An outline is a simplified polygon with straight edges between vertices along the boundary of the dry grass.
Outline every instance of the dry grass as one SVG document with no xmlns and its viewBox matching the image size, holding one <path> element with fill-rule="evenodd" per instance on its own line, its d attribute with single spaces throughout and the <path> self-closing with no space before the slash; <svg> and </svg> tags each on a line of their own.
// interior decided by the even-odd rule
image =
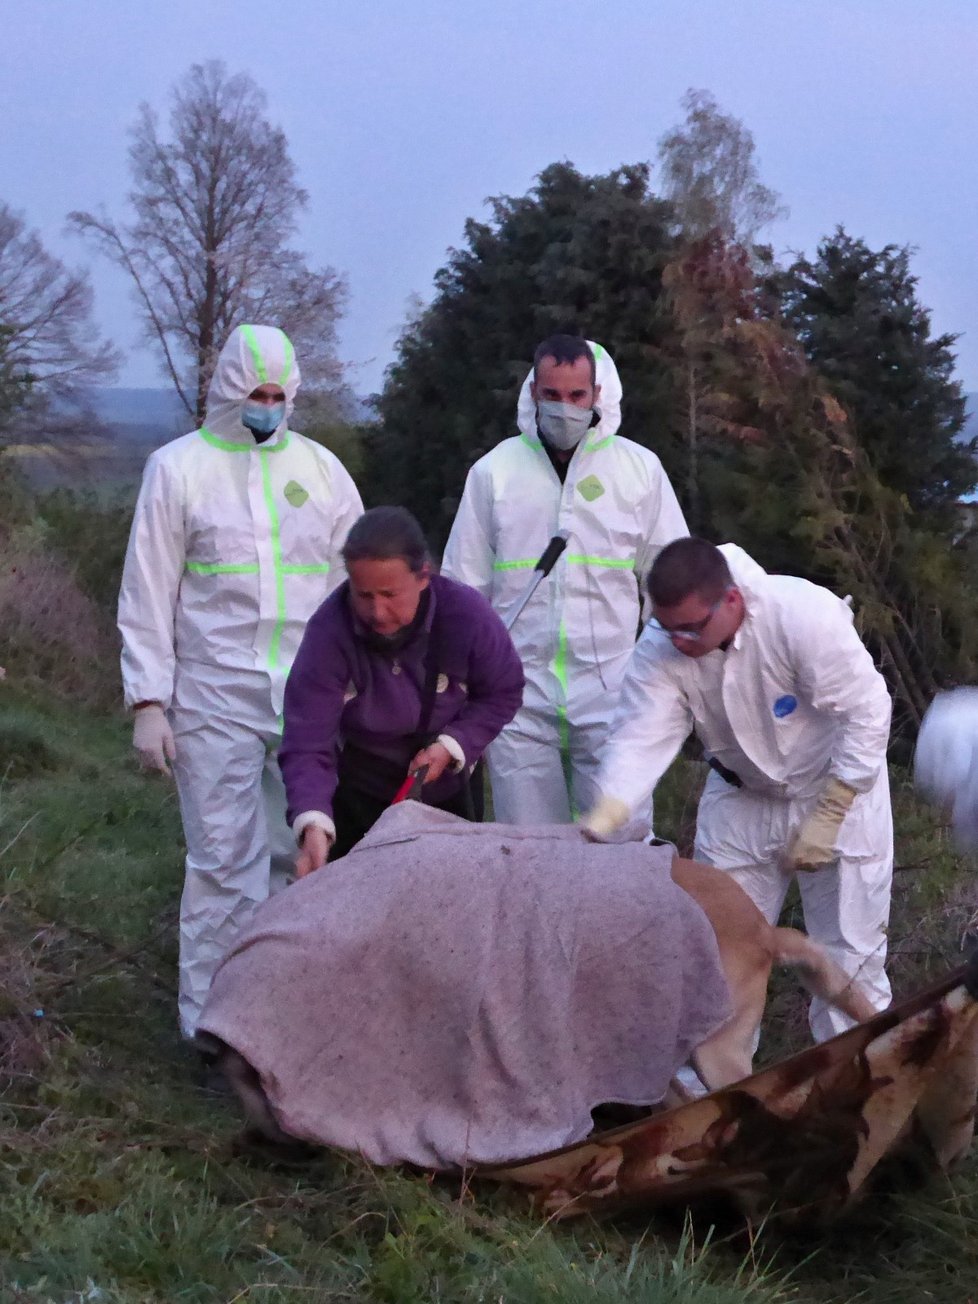
<svg viewBox="0 0 978 1304">
<path fill-rule="evenodd" d="M 978 1172 L 857 1210 L 843 1227 L 795 1245 L 766 1228 L 759 1250 L 740 1233 L 702 1253 L 706 1225 L 693 1234 L 669 1214 L 605 1226 L 547 1227 L 528 1216 L 523 1198 L 369 1168 L 354 1158 L 327 1153 L 304 1169 L 277 1168 L 238 1147 L 239 1120 L 228 1104 L 195 1086 L 192 1059 L 175 1032 L 175 911 L 183 856 L 173 788 L 133 773 L 121 722 L 20 699 L 15 686 L 0 695 L 0 1256 L 0 1300 L 28 1304 L 150 1304 L 352 1300 L 398 1304 L 607 1300 L 623 1304 L 734 1304 L 791 1299 L 800 1304 L 909 1304 L 928 1299 L 964 1304 L 978 1277 Z M 941 824 L 915 804 L 905 779 L 894 773 L 899 851 L 891 942 L 894 986 L 907 991 L 950 964 L 971 903 L 975 866 L 954 855 Z M 688 826 L 701 767 L 677 765 L 661 801 L 662 817 Z M 805 1043 L 804 1001 L 792 981 L 774 995 L 770 1031 Z"/>
<path fill-rule="evenodd" d="M 56 930 L 31 929 L 7 897 L 0 900 L 0 1083 L 35 1082 L 40 1080 L 50 1059 L 52 1045 L 59 1035 L 45 1016 L 40 976 L 45 967 L 45 953 L 57 944 Z"/>
<path fill-rule="evenodd" d="M 49 554 L 30 540 L 19 540 L 16 534 L 7 544 L 0 559 L 0 664 L 4 665 L 11 681 L 37 686 L 71 700 L 105 707 L 118 696 L 117 643 L 109 617 L 81 590 L 69 565 Z"/>
</svg>

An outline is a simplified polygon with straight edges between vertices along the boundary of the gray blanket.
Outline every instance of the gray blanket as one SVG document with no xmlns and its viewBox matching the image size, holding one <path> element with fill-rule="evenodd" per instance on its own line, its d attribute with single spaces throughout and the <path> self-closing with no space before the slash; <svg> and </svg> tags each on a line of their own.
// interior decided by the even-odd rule
<svg viewBox="0 0 978 1304">
<path fill-rule="evenodd" d="M 359 1152 L 372 1161 L 444 1168 L 517 1159 L 583 1139 L 591 1129 L 590 1110 L 600 1102 L 654 1103 L 694 1047 L 729 1016 L 729 998 L 712 929 L 698 906 L 671 881 L 671 847 L 588 843 L 573 826 L 521 828 L 497 824 L 474 825 L 412 802 L 389 809 L 355 851 L 265 902 L 218 971 L 199 1026 L 233 1046 L 257 1069 L 276 1118 L 294 1136 Z"/>
</svg>

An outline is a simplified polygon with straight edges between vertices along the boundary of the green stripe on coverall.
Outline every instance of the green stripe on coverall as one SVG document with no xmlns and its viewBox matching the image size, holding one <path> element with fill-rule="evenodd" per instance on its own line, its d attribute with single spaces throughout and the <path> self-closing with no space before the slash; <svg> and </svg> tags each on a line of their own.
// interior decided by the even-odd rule
<svg viewBox="0 0 978 1304">
<path fill-rule="evenodd" d="M 294 348 L 289 337 L 282 332 L 283 341 L 285 348 L 285 362 L 279 380 L 279 384 L 284 388 L 291 373 L 292 367 L 294 360 Z"/>
<path fill-rule="evenodd" d="M 559 743 L 562 766 L 572 815 L 575 819 L 579 813 L 574 803 L 568 720 L 566 703 L 568 683 L 567 668 L 567 637 L 566 628 L 562 620 L 559 629 L 557 650 L 551 667 L 561 687 L 565 699 L 563 704 L 556 703 Z M 582 565 L 634 571 L 635 561 L 630 558 L 615 558 L 576 554 L 565 555 L 565 560 L 570 564 Z M 508 571 L 534 568 L 537 563 L 535 558 L 498 561 L 493 564 L 493 571 Z"/>
<path fill-rule="evenodd" d="M 223 451 L 234 452 L 255 452 L 257 446 L 254 440 L 242 443 L 223 440 L 205 427 L 201 427 L 199 433 L 208 444 Z M 270 454 L 284 450 L 289 444 L 289 436 L 287 432 L 282 440 L 274 445 L 260 450 Z"/>
<path fill-rule="evenodd" d="M 574 554 L 565 555 L 565 561 L 570 564 L 575 564 L 634 570 L 634 559 L 608 558 L 597 556 Z M 529 558 L 494 562 L 493 571 L 505 571 L 535 568 L 538 559 Z"/>
<path fill-rule="evenodd" d="M 285 590 L 283 569 L 279 518 L 272 490 L 268 457 L 273 450 L 259 449 L 262 472 L 263 491 L 270 524 L 272 551 L 276 596 L 276 621 L 269 648 L 268 661 L 271 669 L 277 668 L 279 648 L 286 618 Z"/>
<path fill-rule="evenodd" d="M 576 819 L 579 813 L 574 803 L 568 720 L 567 715 L 568 678 L 567 671 L 567 636 L 565 624 L 561 621 L 558 634 L 558 643 L 552 668 L 563 693 L 564 702 L 556 704 L 559 744 L 562 766 L 572 818 Z"/>
<path fill-rule="evenodd" d="M 242 332 L 251 354 L 260 383 L 268 383 L 267 369 L 261 353 L 257 338 L 251 325 L 242 325 Z M 278 383 L 284 387 L 291 373 L 294 360 L 294 348 L 290 339 L 284 332 L 279 331 L 282 337 L 285 353 L 285 359 Z"/>
<path fill-rule="evenodd" d="M 252 325 L 242 325 L 242 334 L 251 353 L 259 383 L 268 383 L 268 375 L 257 338 Z"/>
<path fill-rule="evenodd" d="M 602 567 L 634 570 L 635 562 L 630 558 L 610 558 L 597 556 L 572 554 L 566 557 L 566 561 L 571 564 L 578 564 Z"/>
<path fill-rule="evenodd" d="M 282 558 L 280 524 L 271 484 L 268 458 L 289 445 L 288 434 L 278 443 L 269 447 L 257 447 L 253 442 L 239 444 L 224 440 L 202 427 L 200 433 L 208 444 L 224 451 L 257 452 L 261 464 L 263 494 L 269 519 L 276 595 L 276 620 L 269 649 L 269 666 L 273 669 L 277 668 L 280 643 L 287 616 L 284 579 L 285 575 L 328 574 L 330 567 L 329 563 L 310 565 L 283 565 Z M 196 574 L 252 574 L 261 572 L 258 564 L 231 564 L 186 562 L 186 570 Z"/>
<path fill-rule="evenodd" d="M 260 569 L 258 563 L 242 564 L 213 564 L 187 561 L 186 569 L 196 574 L 249 574 L 258 573 Z M 283 575 L 299 575 L 328 574 L 331 568 L 329 563 L 308 565 L 282 565 L 281 570 Z"/>
<path fill-rule="evenodd" d="M 615 439 L 615 434 L 610 434 L 599 439 L 587 441 L 583 444 L 583 450 L 587 452 L 599 451 L 609 446 Z M 526 445 L 538 452 L 545 453 L 539 439 L 533 440 L 521 431 L 519 437 Z"/>
</svg>

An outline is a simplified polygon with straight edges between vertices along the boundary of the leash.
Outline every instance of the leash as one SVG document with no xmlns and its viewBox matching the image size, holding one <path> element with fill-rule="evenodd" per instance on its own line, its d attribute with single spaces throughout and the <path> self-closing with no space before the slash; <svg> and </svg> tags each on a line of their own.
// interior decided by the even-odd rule
<svg viewBox="0 0 978 1304">
<path fill-rule="evenodd" d="M 567 547 L 569 531 L 563 530 L 557 532 L 550 540 L 534 567 L 532 575 L 525 589 L 504 619 L 505 628 L 510 631 L 542 581 L 549 575 L 557 561 Z M 407 800 L 420 800 L 424 781 L 429 767 L 425 765 L 409 773 L 391 801 L 391 806 Z M 431 678 L 431 669 L 437 670 L 437 662 L 431 657 L 427 678 Z M 432 707 L 425 701 L 429 709 L 422 712 L 426 723 Z M 433 704 L 433 693 L 430 700 Z"/>
</svg>

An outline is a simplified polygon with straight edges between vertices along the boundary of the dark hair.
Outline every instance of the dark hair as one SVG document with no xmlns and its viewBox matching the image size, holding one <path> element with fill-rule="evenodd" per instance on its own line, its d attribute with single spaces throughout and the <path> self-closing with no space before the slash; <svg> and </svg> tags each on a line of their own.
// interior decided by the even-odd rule
<svg viewBox="0 0 978 1304">
<path fill-rule="evenodd" d="M 651 569 L 648 579 L 648 591 L 655 607 L 668 609 L 677 605 L 694 593 L 709 602 L 717 601 L 733 581 L 726 559 L 716 546 L 702 538 L 685 537 L 673 541 L 660 552 Z"/>
<path fill-rule="evenodd" d="M 424 535 L 418 521 L 407 509 L 397 506 L 380 506 L 368 510 L 356 521 L 349 533 L 341 551 L 345 564 L 362 560 L 378 560 L 403 559 L 413 573 L 418 574 L 431 559 Z"/>
<path fill-rule="evenodd" d="M 593 352 L 584 338 L 566 334 L 554 334 L 539 344 L 534 354 L 533 365 L 534 381 L 536 381 L 539 364 L 546 358 L 553 357 L 558 364 L 572 364 L 584 356 L 589 359 L 592 385 L 596 384 L 596 364 Z"/>
</svg>

